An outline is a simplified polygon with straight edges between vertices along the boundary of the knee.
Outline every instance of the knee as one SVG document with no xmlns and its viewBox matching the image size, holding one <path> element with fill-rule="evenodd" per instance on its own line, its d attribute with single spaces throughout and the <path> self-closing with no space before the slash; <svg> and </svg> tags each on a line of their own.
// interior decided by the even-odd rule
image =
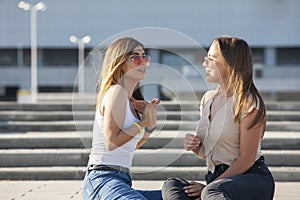
<svg viewBox="0 0 300 200">
<path fill-rule="evenodd" d="M 220 188 L 218 183 L 214 182 L 213 182 L 209 184 L 202 190 L 201 197 L 201 199 L 205 200 L 216 199 L 216 197 L 219 197 L 223 193 Z M 222 199 L 221 197 L 220 199 Z"/>
<path fill-rule="evenodd" d="M 162 187 L 162 193 L 163 199 L 177 199 L 173 197 L 175 196 L 182 195 L 181 193 L 183 192 L 183 187 L 184 187 L 189 184 L 188 183 L 186 180 L 178 178 L 168 178 L 164 183 Z M 172 197 L 174 198 L 171 198 Z"/>
<path fill-rule="evenodd" d="M 184 186 L 188 185 L 188 182 L 186 180 L 179 178 L 170 178 L 166 180 L 163 185 L 163 189 L 179 188 L 183 188 Z"/>
<path fill-rule="evenodd" d="M 210 185 L 209 183 L 202 191 L 201 194 L 201 199 L 206 200 L 208 199 L 209 195 L 209 191 L 211 190 Z"/>
</svg>

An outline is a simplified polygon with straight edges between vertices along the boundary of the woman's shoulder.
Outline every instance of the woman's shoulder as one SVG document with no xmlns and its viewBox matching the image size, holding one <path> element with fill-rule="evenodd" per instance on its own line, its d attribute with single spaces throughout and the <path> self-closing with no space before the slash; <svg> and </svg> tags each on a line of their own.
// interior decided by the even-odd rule
<svg viewBox="0 0 300 200">
<path fill-rule="evenodd" d="M 217 94 L 217 90 L 210 90 L 206 92 L 205 93 L 202 98 L 202 102 L 205 104 Z"/>
<path fill-rule="evenodd" d="M 114 95 L 126 97 L 128 96 L 127 91 L 123 86 L 119 84 L 115 84 L 115 85 L 110 86 L 107 92 L 109 96 L 110 95 Z"/>
<path fill-rule="evenodd" d="M 202 109 L 210 99 L 211 99 L 217 94 L 217 90 L 210 90 L 206 92 L 205 92 L 201 100 L 200 107 L 201 111 Z"/>
<path fill-rule="evenodd" d="M 247 100 L 242 109 L 242 113 L 241 114 L 240 119 L 242 119 L 246 116 L 253 110 L 259 110 L 260 108 L 260 104 L 265 102 L 260 102 L 260 98 L 259 100 L 258 96 L 254 96 L 250 94 L 250 95 L 247 96 Z M 235 108 L 237 104 L 237 102 L 235 102 Z"/>
<path fill-rule="evenodd" d="M 120 102 L 120 104 L 123 100 L 125 102 L 127 100 L 128 94 L 126 89 L 122 86 L 118 84 L 114 84 L 116 85 L 110 86 L 105 95 L 103 99 L 103 100 L 105 103 L 107 99 L 110 103 L 116 102 Z"/>
<path fill-rule="evenodd" d="M 258 96 L 249 95 L 247 101 L 248 112 L 252 110 L 253 109 L 259 110 L 260 104 L 262 104 L 265 102 L 261 102 Z"/>
</svg>

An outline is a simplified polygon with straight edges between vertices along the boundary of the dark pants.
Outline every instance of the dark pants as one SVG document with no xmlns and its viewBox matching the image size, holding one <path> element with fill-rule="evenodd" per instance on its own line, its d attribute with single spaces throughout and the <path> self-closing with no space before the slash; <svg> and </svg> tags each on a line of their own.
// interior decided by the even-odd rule
<svg viewBox="0 0 300 200">
<path fill-rule="evenodd" d="M 275 186 L 273 178 L 268 168 L 264 162 L 264 158 L 262 157 L 256 161 L 252 167 L 246 172 L 243 174 L 216 181 L 212 181 L 223 173 L 227 168 L 222 168 L 222 172 L 215 170 L 215 173 L 211 173 L 209 172 L 206 176 L 206 180 L 208 181 L 208 185 L 203 189 L 201 196 L 201 200 L 220 200 L 224 199 L 229 200 L 272 200 L 274 195 L 274 190 Z M 182 179 L 174 178 L 169 178 L 164 184 L 162 190 L 162 195 L 164 200 L 191 200 L 192 198 L 188 197 L 182 188 L 190 184 L 186 180 Z"/>
</svg>

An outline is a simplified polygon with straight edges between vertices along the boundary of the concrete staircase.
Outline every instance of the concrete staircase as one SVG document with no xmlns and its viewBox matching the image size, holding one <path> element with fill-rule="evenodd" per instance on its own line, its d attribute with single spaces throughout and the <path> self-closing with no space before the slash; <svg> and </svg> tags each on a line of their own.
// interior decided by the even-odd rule
<svg viewBox="0 0 300 200">
<path fill-rule="evenodd" d="M 35 104 L 21 104 L 9 102 L 0 102 L 0 180 L 74 180 L 83 179 L 85 166 L 87 162 L 91 144 L 92 128 L 94 113 L 94 105 L 90 103 L 48 102 L 42 102 Z M 134 180 L 164 180 L 170 177 L 183 177 L 188 179 L 203 180 L 206 171 L 205 162 L 183 148 L 183 140 L 185 133 L 194 131 L 199 117 L 198 104 L 191 102 L 162 102 L 158 114 L 158 131 L 154 133 L 144 146 L 136 152 L 133 162 L 132 175 Z M 300 102 L 267 102 L 267 112 L 268 116 L 267 131 L 263 140 L 262 147 L 267 163 L 272 171 L 276 181 L 300 181 Z"/>
</svg>

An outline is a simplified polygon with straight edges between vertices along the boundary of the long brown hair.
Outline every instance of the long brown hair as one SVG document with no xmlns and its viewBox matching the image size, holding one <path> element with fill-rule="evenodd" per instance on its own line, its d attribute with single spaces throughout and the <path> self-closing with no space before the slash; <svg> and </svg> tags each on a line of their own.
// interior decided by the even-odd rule
<svg viewBox="0 0 300 200">
<path fill-rule="evenodd" d="M 219 49 L 222 55 L 223 63 L 225 66 L 228 77 L 227 78 L 228 86 L 226 90 L 232 92 L 234 97 L 237 101 L 237 106 L 235 112 L 234 121 L 238 122 L 242 113 L 249 109 L 249 107 L 254 101 L 257 106 L 259 104 L 258 112 L 255 117 L 252 123 L 248 128 L 251 128 L 258 123 L 263 122 L 264 128 L 265 130 L 266 122 L 266 110 L 264 102 L 262 98 L 254 84 L 253 79 L 253 65 L 252 54 L 251 50 L 246 41 L 242 39 L 234 37 L 229 37 L 225 36 L 214 39 L 213 43 L 215 43 Z M 249 96 L 252 96 L 252 102 L 249 103 L 248 100 Z"/>
<path fill-rule="evenodd" d="M 130 37 L 123 37 L 125 38 L 120 38 L 116 40 L 110 44 L 105 53 L 104 60 L 103 59 L 101 74 L 99 78 L 97 86 L 98 86 L 98 94 L 96 106 L 97 107 L 99 106 L 102 99 L 107 90 L 113 85 L 117 84 L 120 81 L 123 74 L 122 71 L 122 65 L 128 58 L 134 49 L 138 46 L 144 47 L 142 43 Z M 143 96 L 141 92 L 140 84 L 138 83 L 132 96 L 136 99 L 143 100 Z"/>
</svg>

